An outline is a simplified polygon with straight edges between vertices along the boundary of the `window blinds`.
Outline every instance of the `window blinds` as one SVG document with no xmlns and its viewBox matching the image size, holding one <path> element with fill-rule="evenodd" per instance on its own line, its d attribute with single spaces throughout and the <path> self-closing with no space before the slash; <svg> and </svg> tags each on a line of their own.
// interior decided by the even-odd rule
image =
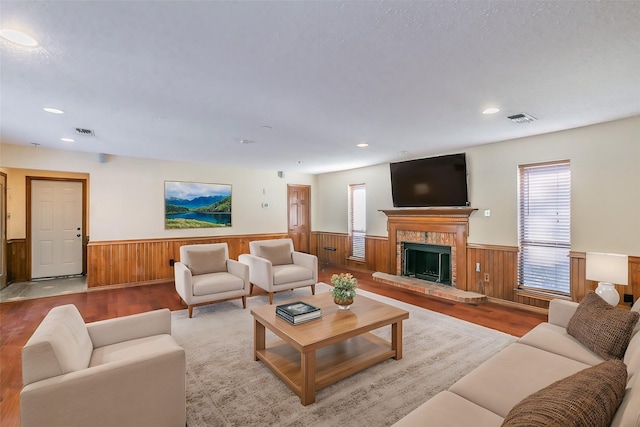
<svg viewBox="0 0 640 427">
<path fill-rule="evenodd" d="M 349 185 L 349 226 L 350 248 L 350 257 L 365 259 L 365 253 L 366 219 L 366 188 L 364 184 L 357 184 L 355 185 Z"/>
<path fill-rule="evenodd" d="M 570 293 L 570 279 L 569 275 L 570 259 L 570 207 L 571 179 L 569 162 L 547 164 L 520 166 L 519 181 L 519 283 L 521 287 L 535 288 L 563 293 Z"/>
</svg>

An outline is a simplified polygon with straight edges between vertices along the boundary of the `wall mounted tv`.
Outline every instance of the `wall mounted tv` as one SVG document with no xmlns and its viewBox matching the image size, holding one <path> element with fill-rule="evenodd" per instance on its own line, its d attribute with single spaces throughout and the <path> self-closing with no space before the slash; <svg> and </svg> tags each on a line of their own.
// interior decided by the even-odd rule
<svg viewBox="0 0 640 427">
<path fill-rule="evenodd" d="M 392 163 L 390 165 L 392 196 L 394 207 L 469 207 L 467 185 L 466 160 L 465 153 L 456 154 Z"/>
</svg>

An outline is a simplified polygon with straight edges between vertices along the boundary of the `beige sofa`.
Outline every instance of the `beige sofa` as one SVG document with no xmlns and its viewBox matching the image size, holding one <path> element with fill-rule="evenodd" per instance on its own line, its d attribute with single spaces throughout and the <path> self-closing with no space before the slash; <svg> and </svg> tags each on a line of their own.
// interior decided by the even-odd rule
<svg viewBox="0 0 640 427">
<path fill-rule="evenodd" d="M 166 309 L 85 324 L 74 304 L 54 307 L 46 316 L 22 350 L 23 384 L 20 399 L 21 427 L 42 426 L 93 426 L 159 426 L 184 427 L 186 419 L 185 352 L 171 337 L 171 312 Z"/>
<path fill-rule="evenodd" d="M 451 386 L 448 390 L 440 392 L 396 423 L 396 427 L 418 426 L 457 427 L 467 426 L 480 427 L 500 426 L 514 406 L 525 398 L 557 381 L 603 362 L 603 358 L 588 349 L 575 338 L 567 333 L 567 325 L 578 307 L 577 303 L 554 299 L 550 304 L 548 322 L 540 324 L 515 343 L 510 345 Z M 620 391 L 620 396 L 624 396 L 611 425 L 625 427 L 640 427 L 640 335 L 637 324 L 623 358 L 627 371 L 626 391 Z M 631 310 L 640 311 L 640 301 Z"/>
</svg>

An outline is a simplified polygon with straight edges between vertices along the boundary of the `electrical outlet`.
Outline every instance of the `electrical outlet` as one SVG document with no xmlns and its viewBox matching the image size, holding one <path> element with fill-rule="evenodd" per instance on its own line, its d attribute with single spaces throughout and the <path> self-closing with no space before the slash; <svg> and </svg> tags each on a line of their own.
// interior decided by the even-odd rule
<svg viewBox="0 0 640 427">
<path fill-rule="evenodd" d="M 174 266 L 175 262 L 175 261 L 174 259 L 170 259 L 169 261 L 169 265 L 172 266 Z"/>
<path fill-rule="evenodd" d="M 486 273 L 484 275 L 484 282 L 489 282 L 489 275 L 490 274 Z"/>
</svg>

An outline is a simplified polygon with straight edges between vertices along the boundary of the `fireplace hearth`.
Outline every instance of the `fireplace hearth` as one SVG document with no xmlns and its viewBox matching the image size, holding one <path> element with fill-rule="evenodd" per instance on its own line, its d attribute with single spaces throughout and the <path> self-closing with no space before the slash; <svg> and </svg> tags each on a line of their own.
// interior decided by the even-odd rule
<svg viewBox="0 0 640 427">
<path fill-rule="evenodd" d="M 413 277 L 424 280 L 450 286 L 452 285 L 451 278 L 451 246 L 438 245 L 418 243 L 402 242 L 402 276 Z"/>
</svg>

